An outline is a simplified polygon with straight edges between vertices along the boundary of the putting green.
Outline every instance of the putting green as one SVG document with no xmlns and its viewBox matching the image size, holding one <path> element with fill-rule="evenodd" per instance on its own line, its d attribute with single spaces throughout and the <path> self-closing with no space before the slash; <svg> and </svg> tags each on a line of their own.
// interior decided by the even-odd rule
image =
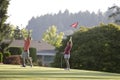
<svg viewBox="0 0 120 80">
<path fill-rule="evenodd" d="M 31 67 L 29 66 L 25 67 L 21 67 L 21 65 L 5 65 L 1 64 L 0 67 L 0 80 L 120 80 L 120 74 L 111 73 L 103 72 L 94 71 L 82 70 L 78 70 L 72 69 L 68 71 L 69 70 L 66 70 L 58 68 L 42 67 L 35 66 Z"/>
</svg>

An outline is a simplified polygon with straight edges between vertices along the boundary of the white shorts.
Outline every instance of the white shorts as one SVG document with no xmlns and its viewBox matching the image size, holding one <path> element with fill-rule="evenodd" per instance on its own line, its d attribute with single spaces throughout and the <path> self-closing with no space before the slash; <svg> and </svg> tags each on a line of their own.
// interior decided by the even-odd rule
<svg viewBox="0 0 120 80">
<path fill-rule="evenodd" d="M 64 54 L 64 58 L 67 59 L 65 58 L 69 59 L 70 58 L 70 54 Z"/>
</svg>

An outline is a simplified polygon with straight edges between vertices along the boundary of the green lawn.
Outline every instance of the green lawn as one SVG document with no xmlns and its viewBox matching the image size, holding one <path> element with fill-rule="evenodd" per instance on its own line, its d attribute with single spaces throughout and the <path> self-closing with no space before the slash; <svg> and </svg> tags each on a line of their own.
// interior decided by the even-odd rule
<svg viewBox="0 0 120 80">
<path fill-rule="evenodd" d="M 63 69 L 57 68 L 40 67 L 35 66 L 31 68 L 30 66 L 24 67 L 26 68 L 22 67 L 20 66 L 22 65 L 4 65 L 0 64 L 0 80 L 120 80 L 120 74 L 111 73 L 103 72 L 92 71 L 80 70 L 76 70 L 72 69 L 69 71 Z"/>
</svg>

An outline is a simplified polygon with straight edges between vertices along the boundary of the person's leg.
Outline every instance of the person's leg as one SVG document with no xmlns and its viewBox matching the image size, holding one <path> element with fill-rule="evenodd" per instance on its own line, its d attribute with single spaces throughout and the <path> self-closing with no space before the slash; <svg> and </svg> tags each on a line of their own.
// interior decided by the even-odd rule
<svg viewBox="0 0 120 80">
<path fill-rule="evenodd" d="M 31 68 L 33 66 L 32 61 L 32 59 L 29 55 L 29 50 L 27 53 L 27 60 L 29 61 Z"/>
<path fill-rule="evenodd" d="M 70 56 L 70 55 L 65 54 L 64 56 L 66 64 L 67 70 L 71 69 L 70 68 L 69 60 Z"/>
<path fill-rule="evenodd" d="M 33 66 L 32 62 L 32 58 L 30 56 L 29 58 L 30 66 L 32 67 Z"/>
<path fill-rule="evenodd" d="M 70 69 L 69 59 L 67 57 L 66 61 L 67 69 Z"/>
<path fill-rule="evenodd" d="M 68 54 L 67 63 L 68 67 L 67 65 L 68 71 L 70 68 L 70 64 L 69 60 L 70 58 L 70 54 Z"/>
<path fill-rule="evenodd" d="M 22 55 L 22 66 L 25 67 L 26 66 L 25 63 L 25 52 L 23 52 Z"/>
</svg>

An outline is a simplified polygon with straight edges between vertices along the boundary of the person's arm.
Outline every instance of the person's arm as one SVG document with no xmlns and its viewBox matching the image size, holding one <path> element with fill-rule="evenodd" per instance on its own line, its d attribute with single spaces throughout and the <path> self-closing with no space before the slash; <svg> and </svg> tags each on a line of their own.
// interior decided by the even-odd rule
<svg viewBox="0 0 120 80">
<path fill-rule="evenodd" d="M 65 53 L 67 49 L 67 44 L 66 47 L 64 49 L 64 53 Z"/>
<path fill-rule="evenodd" d="M 65 54 L 66 48 L 65 46 L 64 52 Z"/>
<path fill-rule="evenodd" d="M 72 41 L 72 37 L 70 37 L 69 41 Z"/>
<path fill-rule="evenodd" d="M 27 40 L 28 45 L 30 45 L 30 41 L 31 41 L 29 37 Z"/>
</svg>

